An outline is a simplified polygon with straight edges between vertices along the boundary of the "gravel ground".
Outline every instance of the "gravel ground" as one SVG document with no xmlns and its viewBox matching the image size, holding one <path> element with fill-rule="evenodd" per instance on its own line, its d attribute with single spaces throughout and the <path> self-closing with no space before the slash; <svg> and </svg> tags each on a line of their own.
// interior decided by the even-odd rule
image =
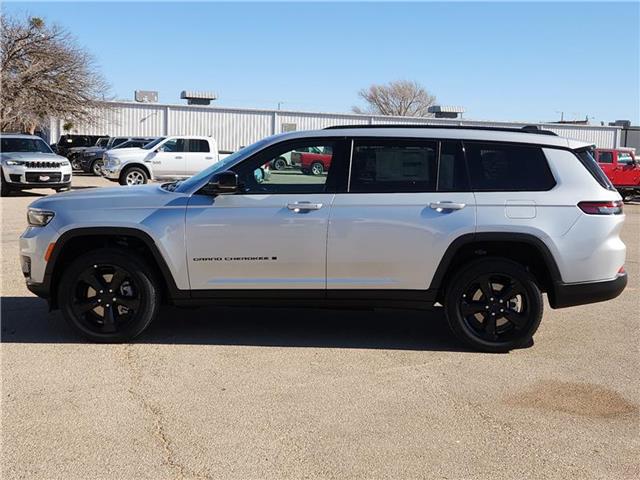
<svg viewBox="0 0 640 480">
<path fill-rule="evenodd" d="M 628 247 L 629 285 L 621 297 L 610 302 L 561 310 L 547 309 L 534 346 L 501 356 L 466 351 L 451 337 L 439 313 L 206 308 L 197 310 L 168 309 L 134 345 L 95 345 L 81 342 L 59 316 L 25 289 L 18 261 L 18 237 L 25 226 L 25 206 L 47 190 L 2 199 L 2 345 L 2 479 L 261 479 L 265 478 L 524 479 L 640 479 L 639 306 L 640 204 L 628 205 L 623 237 Z M 100 178 L 76 176 L 75 189 L 109 184 Z"/>
</svg>

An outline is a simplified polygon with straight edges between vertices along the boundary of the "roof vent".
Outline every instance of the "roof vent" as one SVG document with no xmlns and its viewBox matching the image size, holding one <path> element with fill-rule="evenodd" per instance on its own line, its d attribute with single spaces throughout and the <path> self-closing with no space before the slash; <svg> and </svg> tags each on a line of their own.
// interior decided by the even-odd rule
<svg viewBox="0 0 640 480">
<path fill-rule="evenodd" d="M 189 105 L 210 105 L 211 101 L 217 99 L 217 95 L 215 93 L 208 91 L 191 91 L 185 90 L 181 92 L 180 97 L 182 99 L 187 99 Z"/>
</svg>

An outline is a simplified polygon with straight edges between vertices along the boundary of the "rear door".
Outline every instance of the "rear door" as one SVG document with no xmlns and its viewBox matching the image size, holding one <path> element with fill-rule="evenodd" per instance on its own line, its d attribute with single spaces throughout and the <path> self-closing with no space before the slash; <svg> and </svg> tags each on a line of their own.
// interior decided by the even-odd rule
<svg viewBox="0 0 640 480">
<path fill-rule="evenodd" d="M 341 290 L 395 290 L 397 295 L 402 290 L 427 290 L 435 271 L 447 248 L 456 237 L 474 231 L 476 214 L 474 194 L 469 189 L 462 145 L 460 141 L 449 141 L 405 139 L 354 138 L 349 181 L 346 193 L 337 193 L 331 212 L 327 251 L 327 280 L 328 296 L 342 296 Z"/>
</svg>

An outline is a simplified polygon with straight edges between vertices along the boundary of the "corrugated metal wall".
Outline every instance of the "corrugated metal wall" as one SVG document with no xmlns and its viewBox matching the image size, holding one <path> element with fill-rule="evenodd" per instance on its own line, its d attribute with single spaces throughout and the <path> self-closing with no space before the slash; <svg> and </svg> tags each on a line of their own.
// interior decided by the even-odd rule
<svg viewBox="0 0 640 480">
<path fill-rule="evenodd" d="M 455 120 L 339 114 L 249 109 L 238 109 L 215 107 L 179 105 L 145 104 L 129 102 L 107 102 L 95 124 L 80 124 L 74 126 L 72 133 L 118 136 L 126 135 L 139 136 L 181 135 L 210 135 L 217 139 L 221 151 L 233 151 L 267 136 L 289 129 L 302 130 L 312 130 L 334 125 L 392 124 L 425 124 L 521 127 L 525 123 L 475 121 L 471 120 Z M 562 136 L 592 143 L 602 148 L 612 148 L 620 145 L 620 127 L 547 124 L 537 124 Z M 56 142 L 62 132 L 60 120 L 51 120 L 50 143 Z"/>
</svg>

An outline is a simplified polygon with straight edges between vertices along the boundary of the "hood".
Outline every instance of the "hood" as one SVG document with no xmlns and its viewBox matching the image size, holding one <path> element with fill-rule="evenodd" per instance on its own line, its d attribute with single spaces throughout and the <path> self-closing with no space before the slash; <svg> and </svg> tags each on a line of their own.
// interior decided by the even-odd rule
<svg viewBox="0 0 640 480">
<path fill-rule="evenodd" d="M 37 208 L 68 211 L 89 209 L 95 211 L 100 210 L 104 211 L 113 209 L 154 207 L 163 206 L 174 199 L 183 195 L 167 191 L 158 184 L 135 186 L 124 186 L 105 188 L 92 188 L 61 193 L 41 198 L 32 203 L 30 207 Z"/>
<path fill-rule="evenodd" d="M 59 161 L 57 162 L 69 161 L 65 157 L 52 153 L 28 152 L 2 152 L 0 155 L 0 160 L 33 161 Z"/>
<path fill-rule="evenodd" d="M 108 150 L 105 152 L 108 156 L 121 158 L 122 157 L 134 157 L 138 158 L 143 157 L 152 152 L 153 151 L 143 149 L 138 147 L 133 147 L 129 148 L 121 148 Z"/>
</svg>

